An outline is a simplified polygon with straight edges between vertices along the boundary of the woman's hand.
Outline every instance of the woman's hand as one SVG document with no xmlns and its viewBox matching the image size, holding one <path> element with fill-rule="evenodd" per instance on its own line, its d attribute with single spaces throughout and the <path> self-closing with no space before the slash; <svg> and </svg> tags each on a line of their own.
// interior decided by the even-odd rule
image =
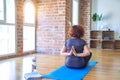
<svg viewBox="0 0 120 80">
<path fill-rule="evenodd" d="M 73 51 L 72 53 L 72 48 L 71 51 L 67 54 L 69 55 L 67 56 L 72 55 Z"/>
<path fill-rule="evenodd" d="M 68 56 L 74 54 L 76 57 L 76 53 L 77 54 L 75 49 L 73 45 L 69 53 L 67 53 Z"/>
<path fill-rule="evenodd" d="M 76 57 L 77 53 L 75 49 L 73 45 L 71 49 L 72 51 L 72 52 Z"/>
</svg>

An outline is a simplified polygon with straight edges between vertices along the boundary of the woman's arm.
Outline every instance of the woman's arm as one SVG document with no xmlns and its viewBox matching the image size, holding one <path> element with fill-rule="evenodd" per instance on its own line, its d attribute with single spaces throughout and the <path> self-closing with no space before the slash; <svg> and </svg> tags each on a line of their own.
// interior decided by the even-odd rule
<svg viewBox="0 0 120 80">
<path fill-rule="evenodd" d="M 68 56 L 72 54 L 72 50 L 68 53 L 66 48 L 67 47 L 63 46 L 60 52 L 61 56 L 62 55 Z"/>
<path fill-rule="evenodd" d="M 90 55 L 90 51 L 88 45 L 85 45 L 84 48 L 84 52 L 82 53 L 77 53 L 73 45 L 72 49 L 73 53 L 76 57 L 77 56 L 84 57 Z"/>
</svg>

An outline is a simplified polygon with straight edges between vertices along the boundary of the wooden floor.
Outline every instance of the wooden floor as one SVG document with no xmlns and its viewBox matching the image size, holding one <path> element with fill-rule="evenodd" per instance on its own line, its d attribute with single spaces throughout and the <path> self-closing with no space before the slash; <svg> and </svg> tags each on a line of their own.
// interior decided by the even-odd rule
<svg viewBox="0 0 120 80">
<path fill-rule="evenodd" d="M 50 55 L 38 54 L 36 55 L 31 55 L 23 57 L 19 57 L 5 60 L 0 61 L 0 80 L 25 80 L 24 78 L 24 74 L 32 71 L 32 60 L 35 56 L 36 57 L 37 69 L 42 75 L 47 73 L 59 67 L 64 64 L 65 58 L 64 56 L 56 55 Z M 84 79 L 85 80 L 120 80 L 120 50 L 91 50 L 93 54 L 91 61 L 92 60 L 96 60 L 98 62 L 96 66 L 92 69 Z"/>
</svg>

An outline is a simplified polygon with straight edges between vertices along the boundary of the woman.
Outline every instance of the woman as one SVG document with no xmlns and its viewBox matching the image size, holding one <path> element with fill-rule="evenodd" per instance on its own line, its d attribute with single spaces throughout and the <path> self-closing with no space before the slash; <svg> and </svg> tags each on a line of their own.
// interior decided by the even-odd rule
<svg viewBox="0 0 120 80">
<path fill-rule="evenodd" d="M 74 68 L 82 68 L 86 67 L 90 59 L 92 54 L 91 54 L 88 46 L 85 40 L 82 39 L 82 38 L 84 35 L 84 30 L 82 26 L 78 25 L 73 25 L 75 26 L 72 26 L 69 28 L 68 35 L 70 37 L 65 43 L 65 44 L 61 50 L 61 55 L 65 55 L 66 56 L 66 60 L 65 64 L 67 67 Z"/>
</svg>

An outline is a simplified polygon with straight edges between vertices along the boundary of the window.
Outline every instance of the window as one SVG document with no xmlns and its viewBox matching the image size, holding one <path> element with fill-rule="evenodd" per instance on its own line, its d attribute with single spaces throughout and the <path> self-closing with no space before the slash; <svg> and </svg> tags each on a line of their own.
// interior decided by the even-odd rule
<svg viewBox="0 0 120 80">
<path fill-rule="evenodd" d="M 12 54 L 15 53 L 15 1 L 13 0 L 0 0 L 0 55 Z"/>
<path fill-rule="evenodd" d="M 4 20 L 5 16 L 4 18 L 4 0 L 0 0 L 0 19 L 1 21 Z"/>
<path fill-rule="evenodd" d="M 27 1 L 24 7 L 24 23 L 33 24 L 35 24 L 35 11 L 33 3 L 30 1 L 28 3 Z"/>
<path fill-rule="evenodd" d="M 24 42 L 23 43 L 23 51 L 26 51 L 35 50 L 35 27 L 24 26 L 23 31 Z"/>
<path fill-rule="evenodd" d="M 78 16 L 79 11 L 78 13 L 79 9 L 79 3 L 78 5 L 79 0 L 73 0 L 73 4 L 72 13 L 72 25 L 78 25 L 78 20 L 79 14 Z"/>
<path fill-rule="evenodd" d="M 11 25 L 0 25 L 0 55 L 5 54 L 11 53 L 15 53 L 15 27 Z"/>
<path fill-rule="evenodd" d="M 6 9 L 6 23 L 15 23 L 15 4 L 14 0 L 6 0 L 6 6 L 7 4 Z"/>
<path fill-rule="evenodd" d="M 27 1 L 26 3 L 25 1 L 24 10 L 24 20 L 23 33 L 23 50 L 24 52 L 28 51 L 35 50 L 35 11 L 33 3 L 31 1 Z"/>
</svg>

